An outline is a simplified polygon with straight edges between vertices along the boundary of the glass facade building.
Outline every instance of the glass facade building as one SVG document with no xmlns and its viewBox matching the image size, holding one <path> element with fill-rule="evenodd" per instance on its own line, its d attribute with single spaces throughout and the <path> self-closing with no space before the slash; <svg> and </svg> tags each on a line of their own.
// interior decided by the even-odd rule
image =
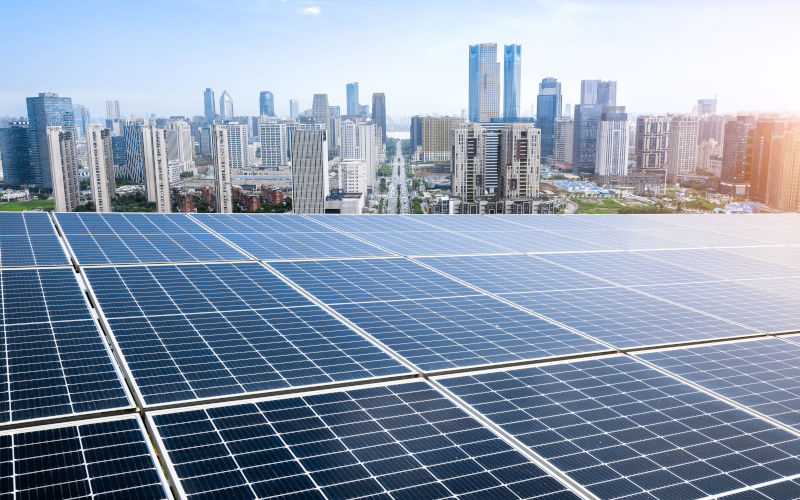
<svg viewBox="0 0 800 500">
<path fill-rule="evenodd" d="M 346 85 L 346 111 L 347 115 L 354 116 L 359 114 L 359 93 L 358 82 L 353 82 Z"/>
<path fill-rule="evenodd" d="M 268 91 L 261 91 L 259 97 L 259 108 L 261 116 L 275 117 L 274 104 L 274 98 L 272 92 Z"/>
<path fill-rule="evenodd" d="M 561 117 L 562 102 L 561 89 L 561 83 L 554 78 L 544 78 L 539 85 L 539 93 L 537 97 L 537 104 L 536 127 L 541 130 L 541 157 L 553 156 L 554 152 L 555 126 L 555 120 Z"/>
<path fill-rule="evenodd" d="M 52 189 L 49 149 L 47 135 L 47 126 L 61 126 L 64 130 L 75 131 L 75 121 L 71 98 L 61 97 L 54 93 L 41 93 L 36 97 L 30 97 L 26 99 L 29 125 L 28 129 L 31 155 L 30 168 L 31 172 L 30 183 L 46 189 Z"/>
<path fill-rule="evenodd" d="M 0 158 L 2 158 L 3 178 L 3 182 L 13 187 L 16 187 L 32 183 L 30 164 L 29 130 L 26 122 L 11 122 L 8 127 L 0 128 Z"/>
<path fill-rule="evenodd" d="M 504 46 L 504 83 L 503 106 L 503 116 L 506 121 L 513 120 L 519 118 L 520 112 L 520 95 L 521 73 L 521 45 L 513 44 Z"/>
</svg>

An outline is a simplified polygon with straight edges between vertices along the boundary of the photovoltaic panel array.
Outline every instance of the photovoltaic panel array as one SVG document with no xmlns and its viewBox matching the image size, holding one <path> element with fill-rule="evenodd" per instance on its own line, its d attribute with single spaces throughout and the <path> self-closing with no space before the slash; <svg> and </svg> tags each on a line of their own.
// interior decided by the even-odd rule
<svg viewBox="0 0 800 500">
<path fill-rule="evenodd" d="M 627 357 L 617 356 L 606 358 L 441 379 L 442 384 L 471 406 L 601 498 L 616 498 L 644 494 L 652 498 L 699 498 L 768 482 L 795 474 L 800 470 L 800 437 Z"/>
<path fill-rule="evenodd" d="M 143 403 L 148 405 L 273 390 L 291 387 L 333 383 L 408 373 L 407 369 L 367 340 L 309 301 L 258 263 L 140 266 L 85 269 L 87 275 Z"/>
<path fill-rule="evenodd" d="M 36 266 L 67 265 L 69 262 L 49 217 L 47 213 L 24 213 L 0 212 L 0 266 L 4 267 L 23 266 Z"/>
<path fill-rule="evenodd" d="M 93 213 L 57 213 L 56 218 L 72 250 L 80 264 L 115 264 L 244 260 L 246 256 L 200 226 L 189 217 L 179 214 Z"/>
<path fill-rule="evenodd" d="M 167 457 L 187 498 L 367 498 L 423 499 L 446 498 L 578 498 L 563 485 L 424 382 L 416 382 L 227 406 L 157 414 L 151 416 Z"/>
</svg>

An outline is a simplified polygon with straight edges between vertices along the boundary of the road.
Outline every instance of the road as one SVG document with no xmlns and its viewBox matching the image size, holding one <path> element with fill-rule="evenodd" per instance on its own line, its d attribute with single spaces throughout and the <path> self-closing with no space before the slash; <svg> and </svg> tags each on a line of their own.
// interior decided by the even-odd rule
<svg viewBox="0 0 800 500">
<path fill-rule="evenodd" d="M 406 214 L 410 213 L 410 208 L 408 200 L 408 190 L 407 185 L 405 160 L 402 155 L 398 144 L 396 155 L 391 160 L 392 176 L 388 183 L 387 208 L 386 213 L 391 214 L 397 214 L 398 185 L 400 189 L 400 214 Z"/>
</svg>

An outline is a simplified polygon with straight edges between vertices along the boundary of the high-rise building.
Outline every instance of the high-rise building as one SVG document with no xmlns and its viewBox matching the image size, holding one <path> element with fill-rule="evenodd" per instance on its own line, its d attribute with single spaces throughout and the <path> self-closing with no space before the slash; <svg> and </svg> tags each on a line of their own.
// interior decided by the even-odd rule
<svg viewBox="0 0 800 500">
<path fill-rule="evenodd" d="M 358 82 L 353 82 L 346 85 L 346 111 L 348 116 L 354 116 L 359 114 L 359 91 Z"/>
<path fill-rule="evenodd" d="M 228 142 L 232 129 L 236 134 L 235 130 L 242 125 L 236 124 L 238 127 L 230 127 L 230 123 L 228 126 L 222 125 L 213 125 L 211 132 L 214 167 L 215 193 L 215 211 L 218 213 L 233 213 L 232 196 L 231 173 L 230 153 L 231 149 Z"/>
<path fill-rule="evenodd" d="M 424 117 L 417 115 L 410 118 L 410 133 L 411 151 L 416 152 L 418 148 L 421 148 L 422 144 L 422 135 L 423 129 L 422 125 Z"/>
<path fill-rule="evenodd" d="M 561 92 L 561 84 L 554 78 L 544 78 L 539 85 L 539 92 L 537 100 L 536 126 L 541 132 L 541 157 L 551 157 L 554 153 L 554 134 L 555 120 L 561 116 L 562 99 Z"/>
<path fill-rule="evenodd" d="M 117 176 L 139 184 L 144 184 L 144 171 L 142 137 L 142 123 L 134 123 L 129 120 L 127 124 L 123 126 L 123 132 L 125 140 L 126 156 L 125 166 L 117 171 Z"/>
<path fill-rule="evenodd" d="M 799 128 L 800 123 L 774 118 L 762 118 L 757 121 L 753 127 L 752 150 L 751 160 L 752 164 L 749 168 L 751 185 L 750 192 L 750 200 L 770 204 L 768 197 L 768 187 L 770 179 L 770 164 L 772 156 L 771 150 L 773 137 L 782 136 L 786 130 Z"/>
<path fill-rule="evenodd" d="M 8 185 L 15 187 L 33 183 L 29 142 L 31 138 L 27 121 L 11 121 L 8 127 L 0 127 L 0 159 L 2 160 L 3 182 Z"/>
<path fill-rule="evenodd" d="M 521 45 L 516 44 L 504 45 L 504 77 L 503 84 L 504 88 L 503 99 L 503 116 L 507 122 L 517 120 L 520 116 L 520 95 L 521 73 Z"/>
<path fill-rule="evenodd" d="M 500 148 L 499 189 L 501 198 L 535 198 L 539 196 L 539 174 L 541 162 L 541 137 L 540 130 L 536 128 L 530 123 L 507 123 L 503 129 Z"/>
<path fill-rule="evenodd" d="M 382 144 L 386 144 L 387 135 L 386 124 L 386 109 L 385 94 L 375 92 L 372 96 L 372 120 L 375 125 L 380 128 L 380 132 L 382 139 Z"/>
<path fill-rule="evenodd" d="M 28 116 L 28 123 L 30 154 L 31 158 L 30 167 L 29 183 L 47 189 L 52 188 L 49 143 L 47 132 L 47 127 L 60 127 L 65 131 L 74 131 L 75 127 L 72 102 L 69 97 L 60 97 L 54 93 L 39 93 L 38 97 L 30 97 L 26 99 Z M 70 163 L 69 158 L 65 162 Z M 71 163 L 75 163 L 74 158 Z"/>
<path fill-rule="evenodd" d="M 775 172 L 774 176 L 776 180 L 774 189 L 770 186 L 775 193 L 770 196 L 771 202 L 770 206 L 786 212 L 800 212 L 800 129 L 786 130 L 783 135 L 774 137 L 771 149 L 773 160 L 769 170 Z"/>
<path fill-rule="evenodd" d="M 572 118 L 556 118 L 554 125 L 554 158 L 555 162 L 559 167 L 571 169 L 573 160 L 572 158 L 573 150 L 573 133 L 574 123 Z"/>
<path fill-rule="evenodd" d="M 589 80 L 582 80 L 581 85 L 581 105 L 588 104 L 598 104 L 603 107 L 610 106 L 616 106 L 617 81 Z"/>
<path fill-rule="evenodd" d="M 673 115 L 670 117 L 667 167 L 667 182 L 677 182 L 683 176 L 695 174 L 697 165 L 697 140 L 698 128 L 697 117 L 693 115 Z"/>
<path fill-rule="evenodd" d="M 326 130 L 310 130 L 296 129 L 292 135 L 291 159 L 292 169 L 292 195 L 294 212 L 301 214 L 315 214 L 324 213 L 325 198 L 329 193 L 328 156 L 326 134 Z"/>
<path fill-rule="evenodd" d="M 290 119 L 295 120 L 299 117 L 299 104 L 297 100 L 292 99 L 291 98 L 289 102 L 290 112 Z"/>
<path fill-rule="evenodd" d="M 698 116 L 698 144 L 711 139 L 715 140 L 718 144 L 722 145 L 724 141 L 725 124 L 729 121 L 734 118 L 730 116 L 710 114 L 707 114 Z"/>
<path fill-rule="evenodd" d="M 594 173 L 597 148 L 597 135 L 603 107 L 616 106 L 616 81 L 584 80 L 581 83 L 581 103 L 574 108 L 573 161 L 573 173 Z"/>
<path fill-rule="evenodd" d="M 733 120 L 726 123 L 724 128 L 723 159 L 721 175 L 721 182 L 727 185 L 733 185 L 747 182 L 749 178 L 748 167 L 751 163 L 752 153 L 752 137 L 751 132 L 755 123 L 754 117 L 742 115 Z"/>
<path fill-rule="evenodd" d="M 228 90 L 224 90 L 220 98 L 219 103 L 219 115 L 221 120 L 232 120 L 234 117 L 233 100 Z"/>
<path fill-rule="evenodd" d="M 189 124 L 182 120 L 173 120 L 166 123 L 167 151 L 169 161 L 179 163 L 181 171 L 186 170 L 193 165 L 194 147 L 194 142 L 191 133 L 191 128 Z"/>
<path fill-rule="evenodd" d="M 500 66 L 497 60 L 497 43 L 486 43 L 477 45 L 470 45 L 469 50 L 469 122 L 490 122 L 492 118 L 500 118 Z"/>
<path fill-rule="evenodd" d="M 169 180 L 169 165 L 167 147 L 166 131 L 149 125 L 139 125 L 139 131 L 142 163 L 143 167 L 145 192 L 149 201 L 156 203 L 156 211 L 160 213 L 171 213 L 171 204 Z"/>
<path fill-rule="evenodd" d="M 330 116 L 330 112 L 328 98 L 327 94 L 313 94 L 312 111 L 312 115 L 315 122 L 324 124 L 327 126 Z"/>
<path fill-rule="evenodd" d="M 358 109 L 358 115 L 361 117 L 366 117 L 370 115 L 370 105 L 368 104 L 362 104 L 364 105 L 359 104 Z"/>
<path fill-rule="evenodd" d="M 97 212 L 112 212 L 112 201 L 115 190 L 115 179 L 111 130 L 91 123 L 87 128 L 86 141 L 89 173 L 92 198 Z"/>
<path fill-rule="evenodd" d="M 200 148 L 200 154 L 204 156 L 212 156 L 211 129 L 210 125 L 204 127 L 200 127 L 198 131 L 199 144 Z"/>
<path fill-rule="evenodd" d="M 464 201 L 472 201 L 484 195 L 483 184 L 486 170 L 485 159 L 485 142 L 484 138 L 485 130 L 479 123 L 469 123 L 453 130 L 453 144 L 451 160 L 451 193 Z"/>
<path fill-rule="evenodd" d="M 696 112 L 697 115 L 701 115 L 716 114 L 717 103 L 717 99 L 715 98 L 713 99 L 698 99 L 697 103 Z"/>
<path fill-rule="evenodd" d="M 628 121 L 624 106 L 605 106 L 603 110 L 599 124 L 597 143 L 597 149 L 595 169 L 595 173 L 600 183 L 606 183 L 613 182 L 612 178 L 618 176 L 625 176 L 628 172 Z"/>
<path fill-rule="evenodd" d="M 422 117 L 421 149 L 420 160 L 425 161 L 436 161 L 443 162 L 450 161 L 454 140 L 453 130 L 461 127 L 467 122 L 463 118 L 457 117 Z"/>
<path fill-rule="evenodd" d="M 111 130 L 113 135 L 121 135 L 121 118 L 119 101 L 115 100 L 106 100 L 106 127 Z"/>
<path fill-rule="evenodd" d="M 226 143 L 228 147 L 227 163 L 230 169 L 242 169 L 247 167 L 247 156 L 248 134 L 247 125 L 237 122 L 229 122 L 224 126 L 227 128 Z"/>
<path fill-rule="evenodd" d="M 359 160 L 365 163 L 366 184 L 368 188 L 374 185 L 378 161 L 377 153 L 376 128 L 373 123 L 348 119 L 341 121 L 341 144 L 340 153 L 343 160 Z"/>
<path fill-rule="evenodd" d="M 709 139 L 698 144 L 697 159 L 697 165 L 696 170 L 698 174 L 710 175 L 718 177 L 720 173 L 716 168 L 717 164 L 716 159 L 721 160 L 722 149 L 718 143 L 713 139 Z"/>
<path fill-rule="evenodd" d="M 274 105 L 274 98 L 272 92 L 268 91 L 261 91 L 259 97 L 259 104 L 260 116 L 266 116 L 273 117 L 275 116 Z"/>
<path fill-rule="evenodd" d="M 366 193 L 367 189 L 367 166 L 365 162 L 361 160 L 344 160 L 339 164 L 340 188 L 347 193 Z"/>
<path fill-rule="evenodd" d="M 635 157 L 636 167 L 640 169 L 667 169 L 668 161 L 670 127 L 671 117 L 667 116 L 643 115 L 637 117 L 636 124 Z"/>
<path fill-rule="evenodd" d="M 91 116 L 88 107 L 81 105 L 73 105 L 73 113 L 75 124 L 76 139 L 79 141 L 84 141 L 86 136 L 86 128 L 91 122 Z"/>
<path fill-rule="evenodd" d="M 206 123 L 212 123 L 216 117 L 216 103 L 213 89 L 206 88 L 204 92 L 204 114 Z"/>
<path fill-rule="evenodd" d="M 111 141 L 112 145 L 113 163 L 115 166 L 115 177 L 117 176 L 117 170 L 121 170 L 117 167 L 125 167 L 127 163 L 126 140 L 124 134 L 119 136 L 112 136 Z"/>
<path fill-rule="evenodd" d="M 259 122 L 259 138 L 261 146 L 261 166 L 273 168 L 288 164 L 288 142 L 287 124 L 282 121 L 262 118 Z"/>
<path fill-rule="evenodd" d="M 51 170 L 50 175 L 54 200 L 54 211 L 59 212 L 72 212 L 78 204 L 79 198 L 77 164 L 75 151 L 74 130 L 71 126 L 67 129 L 59 126 L 47 126 L 46 130 L 47 146 L 44 150 L 48 152 L 49 159 L 48 164 Z"/>
</svg>

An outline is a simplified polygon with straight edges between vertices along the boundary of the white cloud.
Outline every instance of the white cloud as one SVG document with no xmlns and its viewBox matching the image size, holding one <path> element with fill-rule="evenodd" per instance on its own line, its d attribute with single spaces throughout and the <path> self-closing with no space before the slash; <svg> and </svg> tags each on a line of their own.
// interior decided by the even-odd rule
<svg viewBox="0 0 800 500">
<path fill-rule="evenodd" d="M 318 16 L 321 12 L 321 10 L 319 6 L 310 6 L 303 9 L 302 9 L 301 13 L 307 15 Z"/>
</svg>

